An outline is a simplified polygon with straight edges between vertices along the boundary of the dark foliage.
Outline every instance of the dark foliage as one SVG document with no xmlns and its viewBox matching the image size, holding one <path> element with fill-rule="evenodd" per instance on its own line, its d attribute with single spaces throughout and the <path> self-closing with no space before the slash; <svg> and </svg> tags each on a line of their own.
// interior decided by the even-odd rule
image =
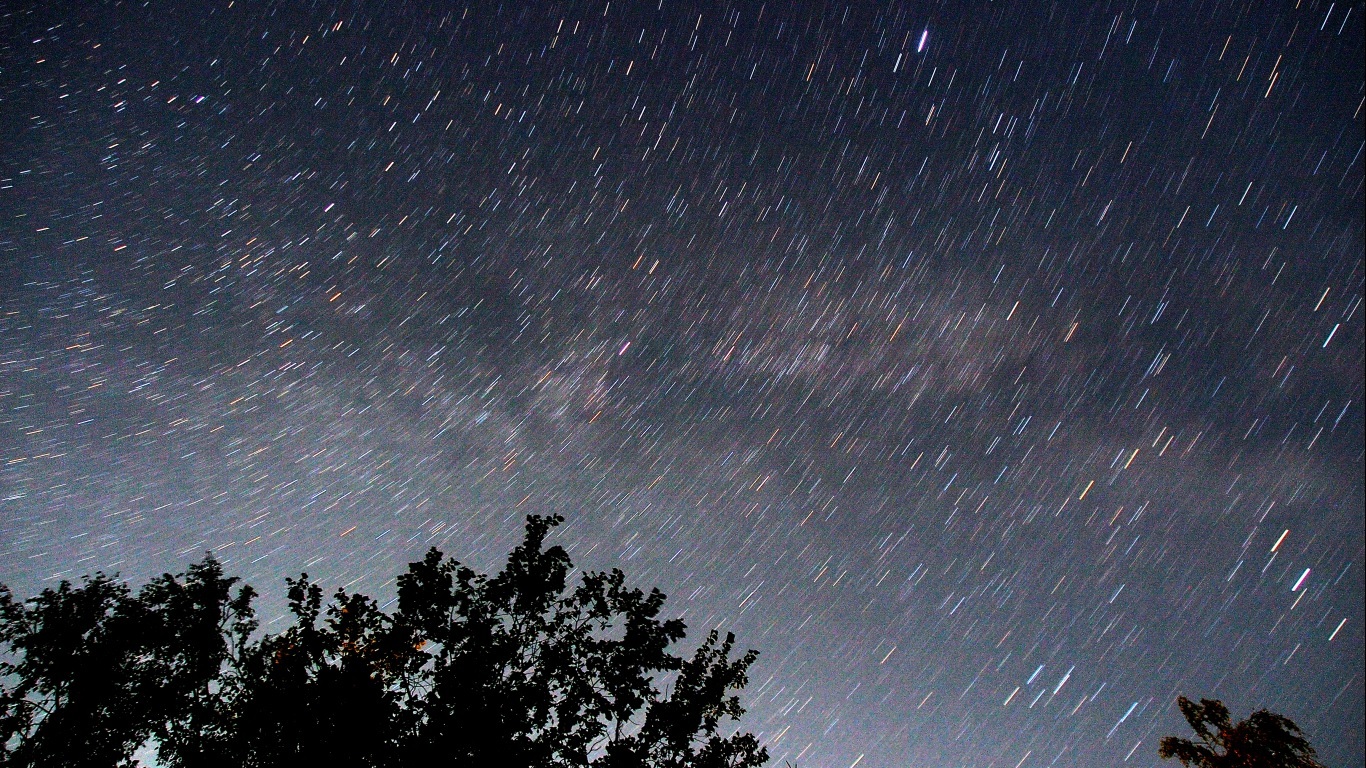
<svg viewBox="0 0 1366 768">
<path fill-rule="evenodd" d="M 305 575 L 287 581 L 292 624 L 278 634 L 257 636 L 252 587 L 237 585 L 210 556 L 179 575 L 163 575 L 136 592 L 100 573 L 76 587 L 66 582 L 22 603 L 0 585 L 0 766 L 131 766 L 134 751 L 151 740 L 163 765 L 188 768 L 240 766 L 505 766 L 633 768 L 756 768 L 768 760 L 753 734 L 727 732 L 726 724 L 744 714 L 737 697 L 756 652 L 732 658 L 734 636 L 712 633 L 689 659 L 667 650 L 686 635 L 682 621 L 660 619 L 664 595 L 627 588 L 622 572 L 586 573 L 570 588 L 571 561 L 561 547 L 544 547 L 546 535 L 562 519 L 533 516 L 502 573 L 486 578 L 433 550 L 398 578 L 397 608 L 389 615 L 368 597 L 339 590 L 325 605 L 322 590 Z"/>
<path fill-rule="evenodd" d="M 1294 722 L 1283 716 L 1263 709 L 1254 713 L 1245 720 L 1233 724 L 1228 710 L 1221 701 L 1205 699 L 1196 704 L 1183 696 L 1178 698 L 1178 705 L 1184 717 L 1199 737 L 1200 741 L 1164 736 L 1159 745 L 1159 756 L 1164 759 L 1177 759 L 1185 766 L 1200 768 L 1322 768 L 1313 749 Z"/>
</svg>

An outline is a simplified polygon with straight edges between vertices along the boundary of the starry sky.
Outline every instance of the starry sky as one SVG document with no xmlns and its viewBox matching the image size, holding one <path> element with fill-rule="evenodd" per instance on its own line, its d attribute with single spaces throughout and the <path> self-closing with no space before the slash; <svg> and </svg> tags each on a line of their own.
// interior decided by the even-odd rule
<svg viewBox="0 0 1366 768">
<path fill-rule="evenodd" d="M 661 587 L 696 639 L 715 626 L 762 652 L 745 693 L 745 727 L 797 768 L 1154 766 L 1160 736 L 1185 733 L 1175 696 L 1223 698 L 1238 717 L 1265 706 L 1299 722 L 1330 766 L 1363 765 L 1363 3 L 1359 2 L 636 2 L 148 2 L 9 3 L 0 19 L 0 579 L 22 593 L 102 569 L 137 582 L 211 553 L 264 592 L 265 628 L 278 630 L 283 576 L 300 572 L 389 601 L 396 573 L 432 545 L 485 572 L 497 569 L 531 513 L 565 515 L 554 537 L 583 568 L 622 567 L 635 585 Z"/>
</svg>

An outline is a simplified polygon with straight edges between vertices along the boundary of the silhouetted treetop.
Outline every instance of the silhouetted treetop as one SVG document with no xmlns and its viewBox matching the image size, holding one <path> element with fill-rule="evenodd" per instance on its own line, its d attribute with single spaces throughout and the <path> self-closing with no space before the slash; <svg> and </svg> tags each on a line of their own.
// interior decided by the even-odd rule
<svg viewBox="0 0 1366 768">
<path fill-rule="evenodd" d="M 1199 737 L 1199 741 L 1165 736 L 1159 744 L 1159 756 L 1164 759 L 1177 759 L 1184 765 L 1199 768 L 1324 768 L 1316 759 L 1316 754 L 1296 724 L 1286 717 L 1262 709 L 1236 724 L 1232 723 L 1228 709 L 1220 700 L 1203 699 L 1197 704 L 1181 695 L 1178 705 L 1185 719 Z"/>
<path fill-rule="evenodd" d="M 622 571 L 584 573 L 570 586 L 571 560 L 562 548 L 544 543 L 561 518 L 530 516 L 523 540 L 497 575 L 486 577 L 433 549 L 398 576 L 396 609 L 388 614 L 366 595 L 337 590 L 329 601 L 306 573 L 286 580 L 290 624 L 277 634 L 257 635 L 253 589 L 225 575 L 211 555 L 179 575 L 164 574 L 137 591 L 103 574 L 58 586 L 21 603 L 0 585 L 0 766 L 131 766 L 135 750 L 150 742 L 166 766 L 490 766 L 653 768 L 756 768 L 769 759 L 755 737 L 727 725 L 744 714 L 738 698 L 756 651 L 733 657 L 734 637 L 712 632 L 689 658 L 669 652 L 686 634 L 682 620 L 660 618 L 665 595 L 626 587 Z"/>
</svg>

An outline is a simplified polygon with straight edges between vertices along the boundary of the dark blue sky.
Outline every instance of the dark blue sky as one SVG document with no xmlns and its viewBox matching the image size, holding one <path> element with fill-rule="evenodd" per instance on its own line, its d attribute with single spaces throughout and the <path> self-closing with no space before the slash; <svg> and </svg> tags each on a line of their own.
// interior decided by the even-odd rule
<svg viewBox="0 0 1366 768">
<path fill-rule="evenodd" d="M 212 553 L 267 594 L 266 619 L 277 617 L 283 576 L 300 572 L 388 599 L 397 571 L 431 545 L 482 569 L 497 568 L 530 512 L 566 515 L 555 537 L 583 567 L 621 566 L 636 585 L 661 587 L 697 637 L 717 625 L 763 653 L 751 673 L 745 721 L 777 760 L 806 766 L 1155 766 L 1158 738 L 1183 731 L 1175 696 L 1221 697 L 1239 717 L 1266 706 L 1299 722 L 1330 766 L 1363 764 L 1363 3 L 749 3 L 273 3 L 159 2 L 7 6 L 0 27 L 0 576 L 20 593 L 102 568 L 138 580 Z"/>
</svg>

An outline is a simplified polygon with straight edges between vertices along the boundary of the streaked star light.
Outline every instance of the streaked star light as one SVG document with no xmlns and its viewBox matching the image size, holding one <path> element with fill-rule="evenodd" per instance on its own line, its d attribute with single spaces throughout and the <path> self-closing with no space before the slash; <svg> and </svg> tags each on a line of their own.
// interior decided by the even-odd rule
<svg viewBox="0 0 1366 768">
<path fill-rule="evenodd" d="M 1239 717 L 1265 706 L 1301 724 L 1329 766 L 1363 764 L 1363 3 L 1148 3 L 623 3 L 146 2 L 6 5 L 0 46 L 0 579 L 21 594 L 102 569 L 139 581 L 212 553 L 264 593 L 265 630 L 280 628 L 282 577 L 306 570 L 321 582 L 391 599 L 395 574 L 432 545 L 482 570 L 498 568 L 528 513 L 565 514 L 555 538 L 583 568 L 622 567 L 637 586 L 661 586 L 694 639 L 717 626 L 762 652 L 745 693 L 746 720 L 775 759 L 802 767 L 1158 765 L 1157 739 L 1184 732 L 1176 696 L 1222 698 Z"/>
</svg>

